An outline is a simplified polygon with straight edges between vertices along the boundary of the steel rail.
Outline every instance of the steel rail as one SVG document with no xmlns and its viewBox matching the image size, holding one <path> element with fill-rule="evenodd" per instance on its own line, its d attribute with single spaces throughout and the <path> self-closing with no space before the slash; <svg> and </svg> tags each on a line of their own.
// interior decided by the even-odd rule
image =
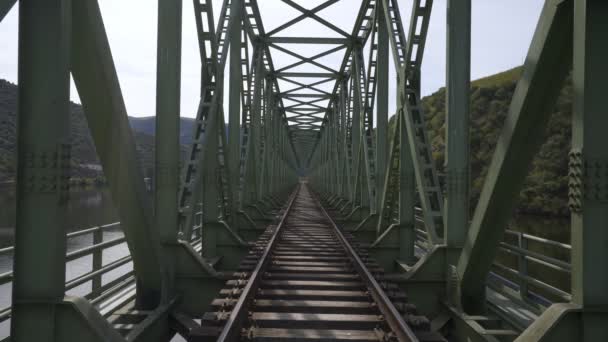
<svg viewBox="0 0 608 342">
<path fill-rule="evenodd" d="M 300 190 L 301 184 L 296 189 L 292 194 L 287 206 L 271 238 L 266 246 L 262 255 L 256 267 L 249 278 L 247 284 L 243 290 L 228 319 L 217 341 L 218 342 L 228 342 L 240 340 L 241 329 L 244 321 L 248 313 L 247 308 L 250 301 L 255 296 L 265 269 L 270 260 L 270 256 L 274 246 L 278 240 L 281 229 L 284 225 L 286 219 L 292 208 L 296 197 Z"/>
<path fill-rule="evenodd" d="M 400 314 L 380 285 L 375 279 L 346 238 L 322 205 L 316 193 L 311 191 L 312 196 L 317 202 L 318 206 L 325 217 L 326 217 L 349 256 L 355 268 L 367 286 L 370 293 L 387 322 L 392 331 L 396 334 L 397 339 L 401 342 L 408 341 L 419 341 L 410 327 L 405 322 Z"/>
</svg>

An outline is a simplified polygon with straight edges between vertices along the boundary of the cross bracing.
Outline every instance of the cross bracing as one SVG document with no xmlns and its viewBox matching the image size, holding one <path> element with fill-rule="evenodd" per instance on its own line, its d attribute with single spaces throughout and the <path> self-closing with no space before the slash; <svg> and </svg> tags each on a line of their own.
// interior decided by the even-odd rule
<svg viewBox="0 0 608 342">
<path fill-rule="evenodd" d="M 170 341 L 176 333 L 189 341 L 285 340 L 434 341 L 607 341 L 608 276 L 602 261 L 608 258 L 606 224 L 606 169 L 604 89 L 608 6 L 601 0 L 546 0 L 474 214 L 469 216 L 469 136 L 471 0 L 447 0 L 446 173 L 440 183 L 421 101 L 422 65 L 433 8 L 444 3 L 431 0 L 276 0 L 284 20 L 269 26 L 270 0 L 193 0 L 201 66 L 200 96 L 191 145 L 184 160 L 179 159 L 179 133 L 182 1 L 159 0 L 155 156 L 153 201 L 147 198 L 124 103 L 97 0 L 20 0 L 19 104 L 16 247 L 0 249 L 0 254 L 15 251 L 14 271 L 0 275 L 2 284 L 13 281 L 12 305 L 0 311 L 0 320 L 10 320 L 12 341 Z M 569 193 L 572 236 L 570 245 L 506 229 L 532 159 L 544 139 L 543 134 L 562 84 L 571 72 L 575 91 L 569 169 Z M 68 112 L 70 75 L 74 78 L 92 137 L 122 222 L 67 234 L 65 223 L 71 153 Z M 530 264 L 569 274 L 570 292 L 557 288 L 527 272 Z M 66 262 L 92 255 L 93 270 L 65 283 Z M 567 262 L 529 248 L 528 241 L 566 250 L 570 258 Z M 93 234 L 94 246 L 66 253 L 66 239 Z M 130 255 L 104 265 L 103 250 L 125 243 Z M 90 282 L 92 291 L 84 297 L 66 296 L 66 291 Z M 125 237 L 103 241 L 103 231 L 120 224 Z M 397 107 L 389 130 L 389 87 L 395 88 Z M 517 257 L 517 270 L 497 260 L 499 250 Z M 348 6 L 354 14 L 347 26 L 332 18 Z M 132 270 L 106 283 L 106 275 L 130 263 Z M 0 0 L 0 20 L 14 6 L 15 0 Z M 410 17 L 405 19 L 399 5 L 411 5 Z M 504 234 L 517 237 L 517 246 L 503 239 Z"/>
</svg>

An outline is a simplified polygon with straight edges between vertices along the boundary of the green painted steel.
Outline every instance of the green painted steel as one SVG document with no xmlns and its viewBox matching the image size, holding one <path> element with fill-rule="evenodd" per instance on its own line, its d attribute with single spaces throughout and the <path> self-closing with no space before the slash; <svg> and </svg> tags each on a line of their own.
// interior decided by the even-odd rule
<svg viewBox="0 0 608 342">
<path fill-rule="evenodd" d="M 548 1 L 545 5 L 528 54 L 521 79 L 515 91 L 505 123 L 505 128 L 498 139 L 497 148 L 491 163 L 458 265 L 458 272 L 461 284 L 462 304 L 467 312 L 476 313 L 483 312 L 485 305 L 485 281 L 507 224 L 511 217 L 520 190 L 533 157 L 540 147 L 544 138 L 543 132 L 563 83 L 571 66 L 572 55 L 562 51 L 571 51 L 572 6 L 570 2 Z"/>
<path fill-rule="evenodd" d="M 0 21 L 1 23 L 4 18 L 10 11 L 13 7 L 17 1 L 15 0 L 0 0 Z"/>
<path fill-rule="evenodd" d="M 603 82 L 608 76 L 608 47 L 605 40 L 608 29 L 608 6 L 602 1 L 580 0 L 575 3 L 574 32 L 574 59 L 573 80 L 575 92 L 572 134 L 572 149 L 570 155 L 571 184 L 570 199 L 572 214 L 572 294 L 574 303 L 587 307 L 603 306 L 608 308 L 608 295 L 605 290 L 608 286 L 608 273 L 597 260 L 606 260 L 608 252 L 606 222 L 607 201 L 602 185 L 605 181 L 608 156 L 608 151 L 604 145 L 608 119 L 606 115 L 605 94 Z"/>
<path fill-rule="evenodd" d="M 398 207 L 398 216 L 397 216 L 399 231 L 399 257 L 405 262 L 411 264 L 414 262 L 415 258 L 416 227 L 415 208 L 416 197 L 415 192 L 415 177 L 414 166 L 411 156 L 408 152 L 409 143 L 407 139 L 407 130 L 403 118 L 403 109 L 399 109 L 400 115 L 396 123 L 396 131 L 395 135 L 398 135 L 399 147 L 399 151 L 395 151 L 395 155 L 399 160 L 398 176 L 399 180 L 399 191 L 397 209 Z"/>
<path fill-rule="evenodd" d="M 228 155 L 228 160 L 231 167 L 230 182 L 232 185 L 233 213 L 239 212 L 240 208 L 239 190 L 240 158 L 241 134 L 241 116 L 242 108 L 245 104 L 240 97 L 243 92 L 242 53 L 243 48 L 247 49 L 247 41 L 243 41 L 243 29 L 242 4 L 240 0 L 232 0 L 230 10 L 232 15 L 235 19 L 230 36 L 230 45 L 229 94 Z M 235 217 L 232 217 L 231 223 L 236 224 Z M 245 68 L 248 68 L 248 61 L 245 59 Z M 245 50 L 245 58 L 248 58 L 248 52 Z"/>
<path fill-rule="evenodd" d="M 69 142 L 69 72 L 72 22 L 71 17 L 71 1 L 67 0 L 19 2 L 19 76 L 18 177 L 15 262 L 14 269 L 14 302 L 11 329 L 14 341 L 53 341 L 56 317 L 55 304 L 63 300 L 65 283 L 66 225 L 67 203 L 69 192 L 70 147 Z M 32 322 L 38 322 L 36 329 L 32 329 Z M 44 35 L 48 39 L 38 39 Z"/>
<path fill-rule="evenodd" d="M 155 223 L 160 235 L 160 240 L 163 247 L 163 260 L 165 264 L 164 289 L 162 298 L 164 303 L 168 303 L 172 300 L 174 289 L 175 259 L 166 245 L 176 245 L 178 236 L 178 195 L 179 167 L 181 151 L 180 144 L 180 97 L 181 75 L 181 24 L 182 4 L 181 0 L 159 0 L 158 7 L 157 80 L 156 96 L 155 173 L 154 181 L 155 209 Z"/>
<path fill-rule="evenodd" d="M 469 201 L 470 167 L 469 157 L 470 93 L 471 29 L 471 0 L 450 0 L 447 4 L 448 8 L 447 37 L 446 114 L 446 152 L 445 163 L 447 190 L 445 201 L 445 219 L 444 230 L 445 244 L 450 248 L 460 249 L 464 244 L 469 222 Z M 457 263 L 457 259 L 451 262 Z"/>
<path fill-rule="evenodd" d="M 290 0 L 281 1 L 299 14 L 267 32 L 256 0 L 224 0 L 215 16 L 211 0 L 193 0 L 201 63 L 201 91 L 191 147 L 180 171 L 179 140 L 182 0 L 158 0 L 155 181 L 153 204 L 146 194 L 128 119 L 97 0 L 20 1 L 19 59 L 18 208 L 11 332 L 13 341 L 169 341 L 177 331 L 190 341 L 202 327 L 194 320 L 208 310 L 208 304 L 266 226 L 273 221 L 301 176 L 305 177 L 343 228 L 357 235 L 392 279 L 396 279 L 422 313 L 432 319 L 431 326 L 459 340 L 484 341 L 607 341 L 608 303 L 608 274 L 600 261 L 608 257 L 606 224 L 608 153 L 601 143 L 608 124 L 605 114 L 603 80 L 607 78 L 608 5 L 599 0 L 546 0 L 475 213 L 469 223 L 469 133 L 471 49 L 471 0 L 447 0 L 446 175 L 445 190 L 439 182 L 421 99 L 422 64 L 431 15 L 438 1 L 413 0 L 410 21 L 403 21 L 398 0 L 362 0 L 352 32 L 346 32 L 319 13 L 341 0 L 322 1 L 310 8 Z M 136 290 L 133 306 L 120 306 L 104 317 L 85 299 L 65 296 L 66 228 L 64 223 L 69 165 L 69 72 L 74 78 L 99 157 L 110 186 L 133 261 Z M 540 316 L 527 327 L 498 309 L 487 289 L 489 276 L 505 231 L 532 158 L 541 145 L 551 110 L 572 65 L 575 97 L 569 170 L 572 240 L 571 265 L 525 249 L 519 254 L 520 290 L 499 293 Z M 528 263 L 537 260 L 571 273 L 572 296 L 560 290 L 566 303 L 531 305 L 525 297 L 535 291 L 527 285 L 540 283 L 527 273 Z M 328 30 L 327 36 L 293 36 L 284 32 L 305 21 L 313 21 Z M 290 64 L 275 68 L 273 54 L 277 51 L 294 59 Z M 389 126 L 390 88 L 397 93 L 396 112 Z M 0 21 L 16 1 L 0 0 Z M 298 53 L 294 46 L 315 45 L 315 55 Z M 338 67 L 323 62 L 333 54 L 344 54 Z M 97 270 L 103 267 L 101 253 L 96 249 L 92 259 Z M 92 282 L 95 288 L 104 287 L 97 273 Z M 135 317 L 146 317 L 136 324 L 124 324 Z M 397 74 L 389 74 L 391 61 Z M 225 116 L 224 95 L 229 103 Z"/>
<path fill-rule="evenodd" d="M 113 201 L 121 217 L 121 225 L 126 237 L 136 273 L 138 287 L 137 296 L 138 305 L 143 309 L 155 308 L 161 296 L 161 274 L 163 266 L 160 260 L 160 248 L 159 233 L 153 224 L 152 205 L 146 192 L 142 174 L 137 161 L 135 146 L 123 99 L 98 3 L 94 0 L 73 2 L 73 40 L 71 54 L 71 70 L 99 158 L 109 185 Z M 96 69 L 89 66 L 96 65 Z"/>
<path fill-rule="evenodd" d="M 386 24 L 386 18 L 381 13 L 383 10 L 381 1 L 379 4 L 380 8 L 377 18 L 377 59 L 375 63 L 377 64 L 377 72 L 374 76 L 377 81 L 377 90 L 376 95 L 377 99 L 376 118 L 376 176 L 376 190 L 377 208 L 381 207 L 382 203 L 382 189 L 387 172 L 388 166 L 387 160 L 388 156 L 389 138 L 388 134 L 389 102 L 389 89 L 391 81 L 389 71 L 390 48 L 389 43 L 389 31 Z"/>
</svg>

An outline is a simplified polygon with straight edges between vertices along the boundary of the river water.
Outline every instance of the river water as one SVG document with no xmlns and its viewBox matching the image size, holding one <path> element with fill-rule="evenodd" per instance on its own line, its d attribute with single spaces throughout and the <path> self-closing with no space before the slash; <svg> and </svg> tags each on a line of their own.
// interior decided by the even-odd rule
<svg viewBox="0 0 608 342">
<path fill-rule="evenodd" d="M 68 222 L 69 232 L 120 221 L 108 190 L 93 188 L 80 190 L 72 193 L 68 207 Z M 569 243 L 570 237 L 568 220 L 563 219 L 523 216 L 515 219 L 511 225 L 510 229 L 542 237 L 564 243 Z M 10 190 L 0 189 L 0 248 L 14 245 L 15 203 L 14 196 Z M 565 291 L 569 291 L 570 283 L 568 275 L 535 265 L 529 264 L 528 273 L 532 276 L 542 280 Z M 88 256 L 67 263 L 66 280 L 72 279 L 91 271 L 92 257 Z M 530 242 L 528 246 L 530 250 L 554 257 L 568 262 L 570 258 L 569 254 L 562 249 L 552 247 L 537 243 Z M 103 259 L 104 265 L 127 255 L 128 251 L 126 243 L 104 250 Z M 93 236 L 89 234 L 68 240 L 68 251 L 73 251 L 91 245 Z M 11 295 L 11 284 L 0 285 L 0 309 L 10 305 Z M 130 263 L 104 276 L 103 283 L 108 282 L 129 271 L 133 267 Z M 12 270 L 12 254 L 0 255 L 0 273 Z M 497 260 L 506 265 L 513 268 L 517 268 L 517 260 L 506 253 L 499 253 Z M 104 241 L 123 236 L 122 230 L 118 227 L 104 231 Z M 67 292 L 72 295 L 84 295 L 90 291 L 90 282 Z M 8 335 L 9 320 L 0 324 L 0 338 Z M 504 240 L 514 244 L 513 236 L 506 235 Z"/>
<path fill-rule="evenodd" d="M 75 231 L 119 221 L 118 215 L 107 189 L 83 189 L 76 192 L 71 193 L 68 205 L 68 232 Z M 15 199 L 11 189 L 1 189 L 0 194 L 0 248 L 14 245 L 15 205 Z M 68 262 L 66 266 L 66 282 L 91 271 L 92 267 L 92 256 L 90 255 Z M 104 250 L 102 256 L 104 265 L 130 254 L 125 243 Z M 69 239 L 67 245 L 68 253 L 91 245 L 93 241 L 92 233 Z M 102 284 L 105 284 L 128 272 L 132 269 L 132 264 L 128 263 L 102 276 Z M 10 305 L 12 292 L 11 283 L 0 285 L 0 309 Z M 11 271 L 13 266 L 13 257 L 11 252 L 10 254 L 0 255 L 0 273 Z M 89 282 L 68 291 L 67 295 L 85 295 L 91 291 L 91 283 Z M 119 226 L 105 231 L 103 235 L 104 241 L 124 236 Z M 0 323 L 0 339 L 9 335 L 10 319 Z"/>
</svg>

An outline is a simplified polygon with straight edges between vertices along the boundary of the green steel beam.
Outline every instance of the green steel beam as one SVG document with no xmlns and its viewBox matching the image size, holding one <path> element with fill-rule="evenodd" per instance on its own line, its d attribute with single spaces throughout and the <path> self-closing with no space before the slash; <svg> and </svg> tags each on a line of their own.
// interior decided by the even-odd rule
<svg viewBox="0 0 608 342">
<path fill-rule="evenodd" d="M 345 199 L 351 198 L 351 189 L 352 185 L 351 176 L 352 167 L 349 156 L 349 145 L 347 133 L 348 129 L 348 123 L 347 92 L 348 82 L 345 80 L 340 80 L 339 95 L 339 102 L 341 126 L 341 131 L 340 144 L 342 151 L 342 164 L 340 168 L 341 172 L 342 191 L 340 195 Z"/>
<path fill-rule="evenodd" d="M 605 1 L 589 0 L 575 0 L 564 3 L 574 9 L 573 42 L 573 70 L 572 74 L 574 91 L 572 125 L 572 147 L 569 157 L 569 206 L 571 213 L 571 260 L 572 268 L 571 279 L 572 303 L 553 304 L 518 337 L 517 342 L 537 341 L 542 342 L 580 341 L 587 342 L 608 340 L 608 297 L 606 291 L 608 284 L 608 273 L 605 266 L 605 261 L 608 255 L 608 233 L 605 228 L 608 223 L 606 215 L 608 200 L 606 189 L 608 162 L 608 152 L 605 147 L 605 138 L 608 125 L 605 102 L 606 93 L 604 85 L 608 70 L 605 62 L 608 57 L 608 49 L 606 45 L 608 6 Z M 564 39 L 568 39 L 570 35 L 564 35 Z"/>
<path fill-rule="evenodd" d="M 291 69 L 303 64 L 308 63 L 324 68 L 333 72 L 337 72 L 334 69 L 328 68 L 322 64 L 313 62 L 321 58 L 341 50 L 345 48 L 345 46 L 341 45 L 335 47 L 315 55 L 310 57 L 305 57 L 288 49 L 282 48 L 275 44 L 270 44 L 271 47 L 274 47 L 284 52 L 289 51 L 289 54 L 301 60 L 288 65 L 287 65 L 275 71 L 280 72 L 289 69 Z"/>
<path fill-rule="evenodd" d="M 17 1 L 18 0 L 0 0 L 0 22 L 2 22 L 2 21 L 6 15 L 10 12 L 11 8 L 14 6 Z"/>
<path fill-rule="evenodd" d="M 295 108 L 297 109 L 303 106 L 310 106 L 308 107 L 304 107 L 305 109 L 314 108 L 322 110 L 327 110 L 327 108 L 317 104 L 317 103 L 327 100 L 325 99 L 319 99 L 307 101 L 298 100 L 297 98 L 294 98 L 290 100 L 297 103 L 297 104 L 283 108 L 286 110 L 290 110 Z"/>
<path fill-rule="evenodd" d="M 361 0 L 361 5 L 356 18 L 351 36 L 354 37 L 358 37 L 361 44 L 365 43 L 369 37 L 371 30 L 372 20 L 369 20 L 370 11 L 375 7 L 371 0 Z M 356 44 L 348 44 L 344 56 L 338 75 L 343 75 L 338 77 L 339 80 L 343 76 L 349 77 L 351 65 L 351 59 L 352 51 Z M 317 146 L 319 140 L 317 139 L 311 153 L 306 159 L 309 167 L 313 156 L 317 149 L 316 144 Z M 332 93 L 336 97 L 341 86 L 340 82 L 336 82 Z M 354 197 L 354 190 L 353 195 Z"/>
<path fill-rule="evenodd" d="M 271 36 L 283 30 L 293 26 L 295 24 L 305 19 L 310 17 L 309 13 L 312 14 L 316 13 L 336 3 L 341 0 L 329 0 L 331 1 L 326 1 L 313 8 L 306 12 L 302 12 L 302 14 L 295 18 L 279 26 L 267 33 L 268 36 Z"/>
<path fill-rule="evenodd" d="M 446 103 L 446 150 L 445 167 L 447 179 L 447 194 L 445 200 L 445 217 L 444 232 L 445 244 L 450 248 L 460 248 L 464 245 L 469 221 L 469 180 L 470 176 L 469 153 L 469 128 L 470 88 L 471 0 L 448 0 L 447 47 Z M 457 262 L 457 260 L 450 260 L 450 262 Z"/>
<path fill-rule="evenodd" d="M 549 0 L 545 4 L 528 53 L 521 78 L 516 88 L 502 132 L 498 140 L 496 148 L 470 227 L 457 269 L 461 285 L 463 307 L 468 314 L 483 312 L 485 303 L 485 281 L 501 241 L 507 224 L 510 219 L 531 161 L 543 142 L 543 132 L 561 88 L 571 66 L 572 54 L 563 52 L 572 50 L 572 2 L 565 0 Z"/>
<path fill-rule="evenodd" d="M 224 72 L 230 45 L 230 36 L 235 20 L 229 13 L 228 0 L 224 1 L 218 23 L 217 34 L 214 33 L 212 2 L 208 0 L 204 6 L 199 4 L 203 13 L 196 13 L 197 26 L 203 26 L 204 21 L 212 31 L 199 30 L 199 44 L 201 48 L 201 62 L 202 66 L 201 87 L 202 94 L 199 105 L 194 133 L 195 138 L 190 148 L 188 158 L 185 163 L 180 200 L 180 205 L 185 213 L 181 233 L 187 242 L 190 238 L 197 205 L 202 197 L 204 215 L 202 220 L 215 228 L 206 230 L 210 237 L 214 235 L 213 231 L 221 229 L 219 222 L 220 216 L 225 219 L 226 210 L 230 205 L 223 195 L 230 196 L 230 190 L 226 188 L 225 178 L 218 176 L 224 172 L 228 172 L 225 164 L 221 166 L 219 159 L 224 160 L 225 152 L 225 129 L 223 115 Z M 215 256 L 215 251 L 210 248 L 205 256 Z M 215 246 L 213 239 L 204 242 L 210 246 Z M 204 12 L 206 18 L 201 17 Z"/>
<path fill-rule="evenodd" d="M 283 78 L 286 82 L 298 85 L 300 86 L 280 93 L 283 94 L 295 93 L 302 90 L 312 90 L 322 94 L 331 95 L 331 93 L 325 91 L 317 88 L 316 85 L 322 84 L 325 83 L 333 82 L 333 80 L 331 79 L 327 79 L 307 84 L 300 83 L 288 78 Z"/>
<path fill-rule="evenodd" d="M 389 67 L 390 48 L 389 43 L 389 33 L 385 22 L 386 18 L 382 15 L 381 2 L 377 2 L 376 14 L 378 23 L 377 28 L 378 41 L 377 70 L 376 78 L 377 86 L 376 133 L 376 197 L 378 202 L 377 207 L 379 212 L 381 209 L 383 196 L 382 195 L 384 183 L 387 172 L 388 144 L 389 146 L 388 125 L 389 86 L 390 82 Z"/>
<path fill-rule="evenodd" d="M 265 37 L 264 42 L 268 44 L 276 44 L 280 43 L 285 44 L 328 44 L 347 45 L 351 43 L 351 38 L 342 38 L 320 37 L 277 37 L 273 36 L 271 37 Z"/>
<path fill-rule="evenodd" d="M 329 73 L 309 72 L 278 72 L 274 74 L 277 78 L 286 77 L 307 78 L 338 78 L 338 74 L 336 73 Z"/>
<path fill-rule="evenodd" d="M 163 260 L 167 274 L 164 279 L 166 286 L 163 296 L 163 303 L 169 303 L 173 296 L 173 284 L 175 261 L 167 245 L 177 245 L 179 220 L 178 213 L 178 191 L 180 154 L 180 97 L 181 75 L 181 42 L 182 4 L 181 0 L 158 0 L 158 24 L 156 106 L 155 166 L 154 189 L 156 227 L 158 228 L 163 251 Z"/>
<path fill-rule="evenodd" d="M 140 168 L 137 162 L 135 144 L 123 99 L 98 3 L 94 0 L 81 0 L 73 2 L 73 39 L 71 61 L 72 73 L 83 107 L 95 146 L 111 191 L 113 202 L 117 208 L 133 262 L 137 280 L 137 303 L 139 308 L 148 309 L 156 307 L 161 296 L 161 280 L 162 264 L 160 260 L 160 244 L 158 231 L 154 228 L 150 201 L 146 192 Z"/>
<path fill-rule="evenodd" d="M 231 172 L 230 177 L 230 181 L 232 184 L 233 212 L 240 210 L 240 182 L 241 128 L 241 109 L 242 103 L 241 94 L 243 86 L 243 74 L 242 67 L 248 68 L 241 65 L 241 54 L 242 44 L 247 44 L 247 42 L 242 40 L 243 29 L 242 20 L 242 15 L 243 5 L 241 0 L 231 0 L 230 14 L 235 18 L 230 34 L 229 94 L 229 104 L 228 149 L 227 154 Z"/>
<path fill-rule="evenodd" d="M 260 41 L 261 37 L 265 37 L 266 35 L 263 21 L 262 23 L 260 12 L 257 4 L 257 0 L 243 0 L 245 9 L 248 14 L 245 18 L 245 27 L 252 41 Z M 286 158 L 290 159 L 289 164 L 296 168 L 300 167 L 301 162 L 300 157 L 296 152 L 296 148 L 291 138 L 287 137 L 287 142 L 289 145 L 289 150 L 285 149 L 284 152 Z M 272 81 L 274 85 L 275 92 L 280 92 L 280 88 L 277 81 L 276 72 L 270 52 L 268 44 L 263 46 L 267 57 L 266 61 L 268 69 L 268 73 L 273 76 Z M 288 127 L 285 117 L 284 106 L 281 99 L 278 103 L 284 125 Z M 285 179 L 287 179 L 287 175 L 285 175 Z"/>
<path fill-rule="evenodd" d="M 299 93 L 289 93 L 287 94 L 279 94 L 277 95 L 281 98 L 287 99 L 304 98 L 317 98 L 326 100 L 331 98 L 331 95 L 325 94 L 319 94 Z"/>
<path fill-rule="evenodd" d="M 416 191 L 415 173 L 413 160 L 410 151 L 407 129 L 405 122 L 403 105 L 398 101 L 399 117 L 396 123 L 396 134 L 399 134 L 399 195 L 398 203 L 399 245 L 399 256 L 404 262 L 413 263 L 415 259 L 416 225 L 415 213 Z M 402 72 L 401 77 L 405 77 L 404 72 Z"/>
<path fill-rule="evenodd" d="M 362 143 L 361 142 L 361 101 L 357 99 L 357 93 L 361 93 L 355 91 L 355 87 L 359 87 L 359 80 L 351 75 L 351 81 L 350 86 L 351 98 L 354 98 L 353 103 L 352 125 L 351 132 L 351 139 L 353 159 L 353 195 L 352 202 L 357 205 L 360 204 L 361 199 L 360 198 L 361 188 L 359 184 L 361 175 L 361 166 L 362 160 L 360 151 Z"/>
<path fill-rule="evenodd" d="M 300 59 L 300 61 L 284 67 L 277 71 L 278 72 L 293 68 L 304 63 L 310 64 L 322 69 L 326 70 L 332 73 L 337 72 L 337 71 L 323 64 L 316 62 L 316 60 L 332 53 L 340 50 L 344 48 L 344 46 L 338 46 L 328 50 L 324 52 L 311 57 L 305 57 L 300 54 L 294 52 L 277 44 L 268 44 L 273 48 L 286 54 L 294 57 Z"/>
<path fill-rule="evenodd" d="M 34 0 L 19 2 L 18 116 L 18 165 L 16 234 L 14 263 L 13 304 L 11 331 L 13 341 L 54 341 L 56 322 L 55 305 L 63 300 L 65 290 L 67 207 L 69 188 L 70 143 L 69 138 L 69 105 L 70 83 L 69 71 L 72 21 L 70 0 Z M 35 321 L 35 329 L 31 328 Z"/>
<path fill-rule="evenodd" d="M 348 33 L 345 32 L 341 29 L 330 22 L 322 18 L 317 15 L 312 11 L 307 9 L 295 2 L 291 0 L 281 0 L 281 1 L 304 14 L 308 17 L 320 23 L 324 26 L 332 30 L 345 37 L 349 37 Z M 325 1 L 328 3 L 333 1 Z"/>
<path fill-rule="evenodd" d="M 210 114 L 206 121 L 205 141 L 202 147 L 202 152 L 198 164 L 202 170 L 200 176 L 200 184 L 193 189 L 202 193 L 199 198 L 202 200 L 203 223 L 202 236 L 202 242 L 203 246 L 202 251 L 204 257 L 209 259 L 221 256 L 218 250 L 218 237 L 223 228 L 219 222 L 222 217 L 222 208 L 220 188 L 220 174 L 221 170 L 218 161 L 219 155 L 218 151 L 219 147 L 219 126 L 225 126 L 221 109 Z"/>
<path fill-rule="evenodd" d="M 572 290 L 573 302 L 587 309 L 598 307 L 608 308 L 608 274 L 605 263 L 608 258 L 608 215 L 608 194 L 605 187 L 608 179 L 608 149 L 606 149 L 606 133 L 608 129 L 608 117 L 606 107 L 606 90 L 605 83 L 608 78 L 608 47 L 606 40 L 608 36 L 608 5 L 605 1 L 591 0 L 576 0 L 574 10 L 574 48 L 573 71 L 574 101 L 572 137 L 572 150 L 570 154 L 570 203 L 572 211 L 571 219 L 572 265 Z M 594 341 L 608 340 L 608 331 L 606 321 L 600 322 L 585 319 L 585 335 L 591 333 Z M 591 336 L 584 341 L 592 341 Z"/>
<path fill-rule="evenodd" d="M 261 46 L 256 45 L 251 67 L 251 71 L 252 78 L 249 91 L 251 98 L 251 121 L 249 124 L 249 133 L 247 141 L 246 151 L 244 156 L 243 191 L 243 206 L 255 204 L 259 198 L 257 162 L 258 164 L 258 146 L 257 144 L 261 103 L 263 75 L 262 77 L 263 63 L 263 56 L 264 51 Z"/>
</svg>

